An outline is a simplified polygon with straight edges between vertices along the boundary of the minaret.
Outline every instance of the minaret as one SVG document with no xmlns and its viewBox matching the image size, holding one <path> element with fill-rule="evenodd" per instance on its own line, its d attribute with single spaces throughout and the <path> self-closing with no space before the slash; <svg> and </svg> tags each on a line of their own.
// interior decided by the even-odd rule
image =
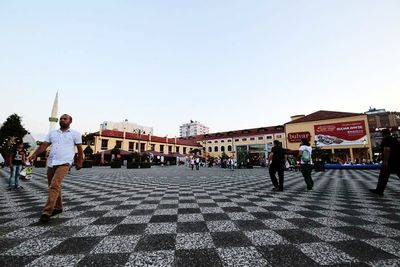
<svg viewBox="0 0 400 267">
<path fill-rule="evenodd" d="M 49 127 L 49 131 L 51 131 L 55 129 L 57 125 L 58 119 L 58 90 L 57 92 L 54 101 L 52 109 L 51 116 L 49 118 L 50 125 Z"/>
</svg>

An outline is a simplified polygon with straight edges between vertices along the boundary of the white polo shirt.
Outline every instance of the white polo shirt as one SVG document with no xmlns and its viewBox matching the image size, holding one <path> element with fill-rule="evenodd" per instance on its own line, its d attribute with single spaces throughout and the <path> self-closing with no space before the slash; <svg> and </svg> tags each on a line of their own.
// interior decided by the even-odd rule
<svg viewBox="0 0 400 267">
<path fill-rule="evenodd" d="M 48 167 L 54 167 L 52 166 L 62 165 L 67 163 L 71 165 L 73 161 L 75 153 L 75 145 L 82 144 L 81 134 L 75 130 L 69 129 L 67 131 L 63 132 L 60 129 L 49 132 L 45 138 L 45 142 L 51 143 L 51 147 L 50 154 L 48 160 Z"/>
</svg>

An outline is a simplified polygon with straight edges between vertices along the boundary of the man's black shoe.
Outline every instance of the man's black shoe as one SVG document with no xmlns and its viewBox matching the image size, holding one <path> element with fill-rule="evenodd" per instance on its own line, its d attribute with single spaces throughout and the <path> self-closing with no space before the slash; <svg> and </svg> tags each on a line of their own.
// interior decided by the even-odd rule
<svg viewBox="0 0 400 267">
<path fill-rule="evenodd" d="M 52 217 L 63 212 L 63 210 L 61 209 L 54 209 L 50 217 Z"/>
<path fill-rule="evenodd" d="M 45 214 L 42 214 L 40 217 L 39 222 L 45 223 L 49 222 L 50 218 L 51 217 Z"/>
<path fill-rule="evenodd" d="M 383 192 L 380 192 L 375 189 L 369 189 L 370 192 L 380 196 L 384 196 Z"/>
</svg>

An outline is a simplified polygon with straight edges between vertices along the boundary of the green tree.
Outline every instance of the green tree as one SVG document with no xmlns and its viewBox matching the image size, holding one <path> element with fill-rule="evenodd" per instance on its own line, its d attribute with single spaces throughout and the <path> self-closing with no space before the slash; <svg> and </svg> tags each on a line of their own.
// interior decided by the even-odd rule
<svg viewBox="0 0 400 267">
<path fill-rule="evenodd" d="M 22 142 L 23 138 L 28 132 L 22 125 L 22 118 L 16 114 L 14 113 L 7 118 L 0 129 L 0 143 L 2 152 L 6 152 L 9 151 L 14 144 L 19 141 Z"/>
<path fill-rule="evenodd" d="M 223 159 L 229 159 L 229 156 L 224 152 L 223 151 L 221 155 L 221 159 L 225 160 Z"/>
<path fill-rule="evenodd" d="M 201 152 L 201 150 L 197 148 L 194 149 L 189 152 L 195 154 L 200 154 Z"/>
<path fill-rule="evenodd" d="M 83 152 L 84 152 L 84 153 L 86 157 L 90 157 L 93 153 L 93 149 L 88 145 L 87 145 Z"/>
<path fill-rule="evenodd" d="M 248 160 L 250 159 L 250 156 L 248 152 L 246 151 L 238 151 L 238 160 L 239 164 L 246 165 Z"/>
</svg>

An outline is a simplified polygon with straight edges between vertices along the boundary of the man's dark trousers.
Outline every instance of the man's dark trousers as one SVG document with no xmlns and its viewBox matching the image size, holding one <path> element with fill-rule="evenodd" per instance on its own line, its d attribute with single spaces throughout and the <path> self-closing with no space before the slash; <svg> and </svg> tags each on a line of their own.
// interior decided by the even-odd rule
<svg viewBox="0 0 400 267">
<path fill-rule="evenodd" d="M 377 188 L 376 186 L 376 191 L 383 194 L 384 191 L 386 187 L 389 177 L 391 173 L 395 173 L 400 179 L 400 166 L 395 168 L 391 168 L 390 166 L 386 168 L 382 165 L 379 176 L 378 181 Z"/>
<path fill-rule="evenodd" d="M 283 190 L 284 176 L 284 164 L 271 164 L 269 168 L 269 172 L 271 180 L 275 188 L 280 189 L 278 190 Z M 276 176 L 276 172 L 278 172 L 279 181 L 279 185 Z"/>
</svg>

